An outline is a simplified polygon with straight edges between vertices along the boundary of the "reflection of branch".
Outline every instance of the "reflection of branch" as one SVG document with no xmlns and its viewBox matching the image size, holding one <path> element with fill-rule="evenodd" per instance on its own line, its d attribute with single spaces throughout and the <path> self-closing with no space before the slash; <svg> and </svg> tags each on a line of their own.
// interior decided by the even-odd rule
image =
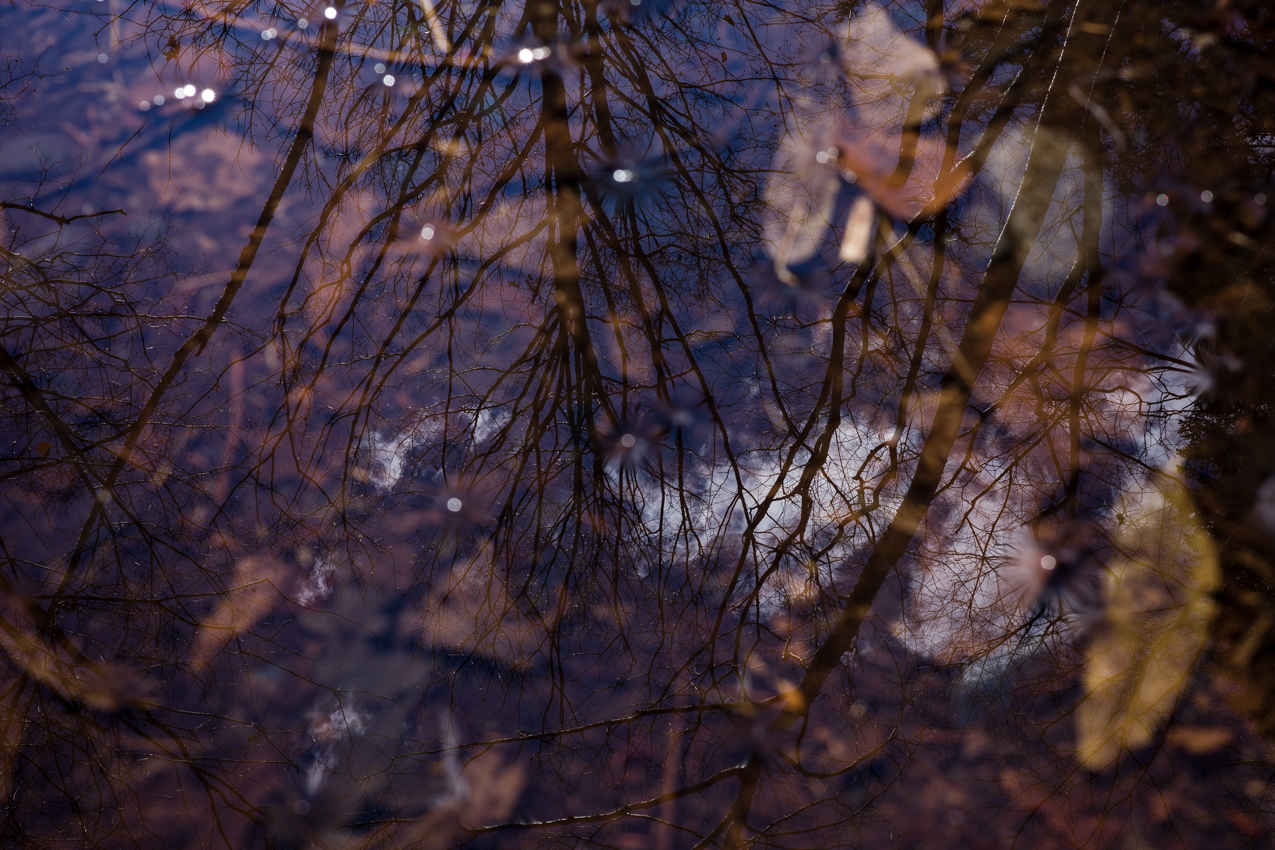
<svg viewBox="0 0 1275 850">
<path fill-rule="evenodd" d="M 474 831 L 478 833 L 501 831 L 513 829 L 522 830 L 533 828 L 548 828 L 590 823 L 608 822 L 634 812 L 658 807 L 667 802 L 700 793 L 726 780 L 743 773 L 747 769 L 742 767 L 733 767 L 721 771 L 697 783 L 682 787 L 672 792 L 658 795 L 644 800 L 624 805 L 610 811 L 586 815 L 569 816 L 549 820 L 525 822 L 509 822 L 481 828 Z"/>
<path fill-rule="evenodd" d="M 77 445 L 74 432 L 55 412 L 37 386 L 35 380 L 9 353 L 4 347 L 0 347 L 0 368 L 9 373 L 11 383 L 28 403 L 40 413 L 49 423 L 57 435 L 68 460 L 74 463 L 77 471 L 90 491 L 96 490 L 94 482 L 89 480 L 98 478 L 85 460 L 86 450 Z"/>
<path fill-rule="evenodd" d="M 92 213 L 87 213 L 70 216 L 62 216 L 36 209 L 31 207 L 9 202 L 0 202 L 0 209 L 15 210 L 28 213 L 54 221 L 62 226 L 81 219 L 93 218 L 117 214 L 128 215 L 123 209 L 115 209 Z"/>
<path fill-rule="evenodd" d="M 104 513 L 112 488 L 125 467 L 164 395 L 181 373 L 188 359 L 203 349 L 223 320 L 247 277 L 261 245 L 295 171 L 314 134 L 314 124 L 325 92 L 338 32 L 336 23 L 324 23 L 310 98 L 282 168 L 247 244 L 241 252 L 238 265 L 213 311 L 202 326 L 178 348 L 165 372 L 151 393 L 119 452 L 83 525 L 68 565 L 49 607 L 50 616 L 55 615 L 59 601 L 64 595 L 77 570 L 89 535 Z"/>
<path fill-rule="evenodd" d="M 525 743 L 531 741 L 541 741 L 578 734 L 598 729 L 611 729 L 647 718 L 666 716 L 673 717 L 711 712 L 738 713 L 746 709 L 752 710 L 779 702 L 783 696 L 775 696 L 762 700 L 742 702 L 698 703 L 685 706 L 667 706 L 655 708 L 640 709 L 623 716 L 610 718 L 565 728 L 547 730 L 540 732 L 527 732 L 504 737 L 486 738 L 457 746 L 462 749 L 477 747 L 489 747 L 510 743 Z"/>
<path fill-rule="evenodd" d="M 990 356 L 993 343 L 1029 253 L 1040 230 L 1067 157 L 1069 139 L 1048 129 L 1036 130 L 1021 186 L 976 296 L 957 351 L 943 379 L 934 419 L 920 452 L 917 468 L 897 514 L 873 549 L 833 629 L 815 653 L 799 685 L 790 692 L 784 709 L 771 725 L 771 734 L 786 731 L 804 717 L 843 655 L 853 649 L 860 629 L 883 583 L 909 548 L 938 490 L 975 383 Z M 760 756 L 754 756 L 741 771 L 741 785 L 731 811 L 708 840 L 724 833 L 727 847 L 743 847 L 743 828 L 764 769 Z M 1042 117 L 1054 111 L 1048 101 Z"/>
</svg>

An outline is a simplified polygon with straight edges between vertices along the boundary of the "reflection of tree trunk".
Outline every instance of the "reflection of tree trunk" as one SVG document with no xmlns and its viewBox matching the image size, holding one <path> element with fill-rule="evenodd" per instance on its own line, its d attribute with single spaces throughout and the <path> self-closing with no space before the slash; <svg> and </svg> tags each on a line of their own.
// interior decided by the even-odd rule
<svg viewBox="0 0 1275 850">
<path fill-rule="evenodd" d="M 602 383 L 595 350 L 591 342 L 580 280 L 578 257 L 579 224 L 582 212 L 580 181 L 582 174 L 571 136 L 566 88 L 560 73 L 547 66 L 540 70 L 542 97 L 542 124 L 545 140 L 545 176 L 547 196 L 547 214 L 553 223 L 549 233 L 549 253 L 554 276 L 554 295 L 559 337 L 558 350 L 564 359 L 561 375 L 570 375 L 571 355 L 575 354 L 578 384 L 576 403 L 569 408 L 573 432 L 578 435 L 591 434 L 593 427 L 593 404 L 602 398 Z M 539 3 L 532 30 L 540 43 L 549 44 L 556 42 L 560 8 L 557 2 Z M 595 474 L 601 474 L 600 457 L 595 456 Z M 576 492 L 580 494 L 581 486 L 577 480 Z"/>
<path fill-rule="evenodd" d="M 782 733 L 803 717 L 844 654 L 853 648 L 858 632 L 885 580 L 911 544 L 937 492 L 977 378 L 991 354 L 992 344 L 1050 204 L 1068 153 L 1070 137 L 1043 126 L 1036 131 L 1020 189 L 975 298 L 960 344 L 942 383 L 934 419 L 921 449 L 918 465 L 901 506 L 874 549 L 849 595 L 833 630 L 816 651 L 799 685 L 787 697 L 784 709 L 771 725 L 772 734 Z M 727 847 L 743 847 L 742 830 L 764 768 L 760 757 L 755 755 L 741 774 L 741 788 L 724 825 Z M 1056 111 L 1045 107 L 1044 118 Z"/>
<path fill-rule="evenodd" d="M 8 690 L 0 699 L 0 805 L 8 805 L 13 790 L 11 786 L 16 758 L 21 747 L 27 713 L 25 709 L 14 709 L 25 693 L 27 680 L 26 675 L 18 675 L 12 682 Z"/>
<path fill-rule="evenodd" d="M 1086 274 L 1086 317 L 1082 340 L 1077 354 L 1069 403 L 1070 466 L 1065 503 L 1069 513 L 1075 514 L 1079 507 L 1080 484 L 1082 473 L 1081 414 L 1086 393 L 1085 382 L 1088 369 L 1088 359 L 1095 341 L 1100 311 L 1103 282 L 1100 253 L 1104 183 L 1101 162 L 1100 139 L 1094 126 L 1087 126 L 1084 133 L 1086 137 L 1081 147 L 1084 175 L 1081 237 L 1075 272 L 1077 276 Z"/>
<path fill-rule="evenodd" d="M 677 790 L 683 746 L 683 733 L 686 722 L 680 710 L 685 706 L 685 694 L 674 681 L 674 705 L 675 711 L 670 714 L 669 727 L 665 744 L 665 751 L 662 769 L 663 773 L 660 794 L 664 799 L 659 812 L 660 823 L 656 827 L 656 850 L 672 850 L 674 825 L 677 817 Z"/>
<path fill-rule="evenodd" d="M 229 426 L 225 432 L 225 440 L 222 452 L 222 472 L 217 481 L 214 499 L 219 508 L 224 508 L 224 504 L 232 489 L 234 473 L 238 467 L 236 456 L 245 426 L 245 376 L 247 355 L 241 352 L 235 352 L 227 370 L 228 378 L 227 392 L 229 396 Z"/>
</svg>

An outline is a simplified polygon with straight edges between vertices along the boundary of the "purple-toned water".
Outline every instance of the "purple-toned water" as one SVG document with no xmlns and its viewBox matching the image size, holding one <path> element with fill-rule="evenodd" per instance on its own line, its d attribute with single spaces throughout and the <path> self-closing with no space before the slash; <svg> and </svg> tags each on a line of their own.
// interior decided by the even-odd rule
<svg viewBox="0 0 1275 850">
<path fill-rule="evenodd" d="M 1275 312 L 1271 222 L 1275 19 L 1262 3 L 903 2 L 887 4 L 379 0 L 307 5 L 17 2 L 0 12 L 0 387 L 0 785 L 5 846 L 166 847 L 1065 847 L 1249 847 L 1269 845 L 1275 692 L 1275 523 L 1271 522 L 1270 328 Z"/>
</svg>

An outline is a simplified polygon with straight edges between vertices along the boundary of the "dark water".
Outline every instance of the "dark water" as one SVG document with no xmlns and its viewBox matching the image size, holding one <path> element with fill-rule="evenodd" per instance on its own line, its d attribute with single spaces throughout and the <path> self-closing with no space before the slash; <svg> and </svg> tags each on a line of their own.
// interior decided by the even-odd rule
<svg viewBox="0 0 1275 850">
<path fill-rule="evenodd" d="M 1260 847 L 1275 825 L 1275 423 L 1270 422 L 1275 310 L 1275 14 L 1261 2 L 958 2 L 714 4 L 677 0 L 188 4 L 82 0 L 61 4 L 9 3 L 0 14 L 0 299 L 0 782 L 4 846 L 386 848 Z"/>
</svg>

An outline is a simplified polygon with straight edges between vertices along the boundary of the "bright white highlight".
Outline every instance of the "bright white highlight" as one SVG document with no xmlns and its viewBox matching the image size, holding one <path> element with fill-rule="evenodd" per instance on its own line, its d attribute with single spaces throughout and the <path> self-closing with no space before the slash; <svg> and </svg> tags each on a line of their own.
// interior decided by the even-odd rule
<svg viewBox="0 0 1275 850">
<path fill-rule="evenodd" d="M 518 61 L 524 64 L 548 58 L 551 52 L 548 47 L 529 48 L 525 47 L 519 50 L 517 54 Z"/>
<path fill-rule="evenodd" d="M 844 262 L 858 264 L 867 257 L 876 220 L 875 208 L 866 195 L 860 195 L 851 207 L 840 248 L 840 257 Z"/>
</svg>

